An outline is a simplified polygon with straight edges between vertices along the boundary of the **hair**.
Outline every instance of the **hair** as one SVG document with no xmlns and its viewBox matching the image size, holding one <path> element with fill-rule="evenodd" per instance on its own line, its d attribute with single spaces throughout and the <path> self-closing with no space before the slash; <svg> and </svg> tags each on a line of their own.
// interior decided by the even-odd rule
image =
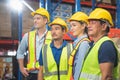
<svg viewBox="0 0 120 80">
<path fill-rule="evenodd" d="M 110 25 L 108 21 L 103 19 L 101 19 L 100 22 L 101 26 L 103 24 L 107 24 L 107 27 L 105 31 L 106 31 L 107 34 L 110 30 Z"/>
<path fill-rule="evenodd" d="M 88 34 L 87 23 L 84 21 L 80 21 L 78 22 L 82 25 L 85 24 L 85 28 L 84 32 Z"/>
<path fill-rule="evenodd" d="M 47 23 L 46 24 L 48 23 L 48 19 L 47 16 L 41 15 L 43 18 L 43 19 L 47 19 Z"/>
</svg>

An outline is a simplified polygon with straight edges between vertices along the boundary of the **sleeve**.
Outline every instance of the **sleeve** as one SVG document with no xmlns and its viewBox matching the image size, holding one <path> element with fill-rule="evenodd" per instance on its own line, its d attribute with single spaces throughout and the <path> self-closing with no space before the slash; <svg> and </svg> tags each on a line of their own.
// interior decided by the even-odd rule
<svg viewBox="0 0 120 80">
<path fill-rule="evenodd" d="M 42 53 L 42 49 L 40 52 L 39 62 L 40 66 L 43 66 L 43 62 Z"/>
<path fill-rule="evenodd" d="M 17 56 L 16 54 L 17 59 L 19 59 L 24 58 L 24 54 L 27 50 L 28 46 L 28 33 L 26 33 L 22 39 L 17 51 Z"/>
<path fill-rule="evenodd" d="M 115 67 L 117 64 L 117 51 L 115 47 L 113 42 L 109 41 L 105 41 L 101 46 L 98 54 L 100 54 L 98 56 L 99 64 L 102 63 L 108 62 L 112 62 L 114 65 Z"/>
<path fill-rule="evenodd" d="M 80 73 L 82 68 L 83 62 L 89 48 L 90 48 L 89 43 L 88 41 L 85 41 L 81 43 L 75 56 L 74 63 L 73 71 L 74 77 L 75 80 L 78 80 L 79 78 Z"/>
</svg>

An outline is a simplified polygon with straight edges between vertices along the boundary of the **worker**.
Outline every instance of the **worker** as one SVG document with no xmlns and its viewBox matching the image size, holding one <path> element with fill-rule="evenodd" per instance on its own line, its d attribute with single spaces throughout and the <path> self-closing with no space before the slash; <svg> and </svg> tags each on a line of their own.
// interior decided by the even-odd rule
<svg viewBox="0 0 120 80">
<path fill-rule="evenodd" d="M 54 19 L 54 21 L 48 25 L 51 27 L 52 42 L 50 44 L 46 45 L 43 46 L 40 56 L 39 60 L 40 66 L 39 71 L 38 80 L 44 80 L 42 79 L 47 80 L 67 80 L 68 66 L 68 59 L 72 50 L 72 44 L 67 42 L 68 41 L 63 40 L 63 36 L 68 30 L 67 24 L 66 24 L 64 20 L 58 17 L 59 18 Z"/>
<path fill-rule="evenodd" d="M 71 54 L 69 61 L 69 78 L 76 80 L 79 80 L 79 76 L 81 72 L 81 70 L 83 63 L 84 60 L 88 50 L 89 50 L 90 47 L 89 44 L 90 41 L 87 34 L 87 28 L 88 20 L 88 16 L 83 12 L 75 12 L 77 13 L 73 14 L 69 20 L 71 28 L 71 30 L 73 34 L 73 36 L 75 36 L 78 38 L 74 41 L 73 45 L 74 49 L 72 53 Z"/>
<path fill-rule="evenodd" d="M 19 65 L 20 70 L 22 74 L 26 77 L 27 77 L 27 80 L 37 80 L 37 76 L 39 65 L 39 61 L 38 63 L 40 53 L 42 46 L 44 43 L 44 41 L 46 45 L 49 40 L 46 39 L 50 38 L 51 34 L 50 33 L 46 28 L 46 24 L 50 21 L 50 15 L 49 15 L 48 11 L 43 8 L 40 8 L 38 9 L 34 12 L 31 13 L 31 14 L 33 17 L 34 24 L 35 30 L 33 31 L 31 31 L 27 33 L 24 35 L 22 40 L 18 48 L 17 53 L 17 57 Z M 24 54 L 28 49 L 28 59 L 27 68 L 24 67 Z"/>
<path fill-rule="evenodd" d="M 94 41 L 84 62 L 84 64 L 80 75 L 80 79 L 78 80 L 118 80 L 118 52 L 112 40 L 107 36 L 110 29 L 113 25 L 112 18 L 111 14 L 106 10 L 102 8 L 97 8 L 93 10 L 90 14 L 88 18 L 89 23 L 88 26 L 88 34 L 92 39 Z"/>
</svg>

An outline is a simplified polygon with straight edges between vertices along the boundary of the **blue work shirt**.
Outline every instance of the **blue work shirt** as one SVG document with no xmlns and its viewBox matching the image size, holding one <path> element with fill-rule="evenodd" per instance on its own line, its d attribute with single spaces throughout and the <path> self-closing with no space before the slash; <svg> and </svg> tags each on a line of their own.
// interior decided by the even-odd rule
<svg viewBox="0 0 120 80">
<path fill-rule="evenodd" d="M 89 43 L 88 41 L 82 41 L 84 42 L 80 42 L 82 43 L 80 44 L 75 56 L 73 66 L 73 74 L 74 80 L 79 80 L 79 76 L 81 72 L 82 67 L 84 59 L 89 49 L 90 48 Z M 84 36 L 79 37 L 74 41 L 73 45 L 74 49 L 75 47 L 79 41 L 83 39 L 83 38 L 87 38 L 88 37 L 87 34 L 82 35 Z"/>
<path fill-rule="evenodd" d="M 116 67 L 118 62 L 117 53 L 117 51 L 115 47 L 113 42 L 108 40 L 108 41 L 103 42 L 103 43 L 100 47 L 99 51 L 98 52 L 98 56 L 99 64 L 107 62 L 110 62 L 114 64 L 114 67 Z"/>
<path fill-rule="evenodd" d="M 99 49 L 98 54 L 98 60 L 99 64 L 104 63 L 110 62 L 114 64 L 114 66 L 115 68 L 118 64 L 117 51 L 115 47 L 113 42 L 109 40 L 108 40 L 104 42 L 103 42 Z M 91 47 L 89 51 L 93 48 L 94 44 L 94 42 L 89 43 L 92 45 L 90 45 Z"/>
<path fill-rule="evenodd" d="M 52 53 L 53 55 L 57 65 L 58 65 L 60 61 L 60 57 L 62 52 L 62 49 L 67 45 L 67 41 L 64 40 L 60 48 L 57 48 L 55 47 L 53 41 L 50 45 L 50 46 L 47 47 L 51 47 L 52 51 Z M 41 49 L 39 61 L 40 66 L 43 66 L 43 60 L 42 55 L 42 51 Z"/>
</svg>

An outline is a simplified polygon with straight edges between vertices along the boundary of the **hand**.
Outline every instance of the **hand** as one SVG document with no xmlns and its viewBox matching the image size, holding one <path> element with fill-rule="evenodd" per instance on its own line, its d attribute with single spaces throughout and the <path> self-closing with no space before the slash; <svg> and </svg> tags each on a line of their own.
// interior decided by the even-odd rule
<svg viewBox="0 0 120 80">
<path fill-rule="evenodd" d="M 26 77 L 29 76 L 27 69 L 23 67 L 24 68 L 20 68 L 21 73 Z"/>
</svg>

